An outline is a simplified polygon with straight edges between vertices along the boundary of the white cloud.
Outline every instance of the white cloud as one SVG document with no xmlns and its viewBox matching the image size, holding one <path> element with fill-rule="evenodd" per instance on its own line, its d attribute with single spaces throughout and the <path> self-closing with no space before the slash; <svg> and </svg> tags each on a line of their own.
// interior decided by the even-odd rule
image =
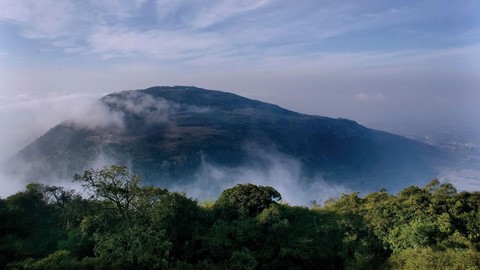
<svg viewBox="0 0 480 270">
<path fill-rule="evenodd" d="M 220 192 L 237 184 L 251 183 L 259 185 L 271 186 L 281 193 L 283 201 L 295 205 L 309 206 L 311 201 L 315 200 L 321 202 L 333 197 L 337 197 L 343 193 L 348 193 L 352 190 L 343 185 L 325 182 L 320 175 L 308 179 L 303 176 L 300 162 L 294 158 L 278 152 L 264 149 L 258 146 L 251 146 L 245 148 L 250 149 L 250 153 L 253 160 L 261 160 L 262 166 L 250 166 L 226 167 L 204 162 L 192 181 L 184 183 L 179 186 L 173 185 L 166 188 L 174 190 L 183 191 L 190 196 L 200 200 L 211 199 L 215 200 L 220 194 Z"/>
<path fill-rule="evenodd" d="M 213 5 L 209 6 L 206 8 L 201 9 L 191 21 L 192 26 L 196 28 L 208 27 L 225 21 L 228 19 L 246 12 L 250 12 L 260 8 L 268 4 L 271 0 L 248 0 L 234 1 L 224 0 L 222 1 L 218 1 Z"/>
<path fill-rule="evenodd" d="M 79 15 L 73 1 L 66 1 L 44 0 L 40 1 L 32 0 L 19 1 L 11 0 L 2 0 L 0 3 L 0 20 L 15 23 L 21 26 L 23 36 L 33 39 L 46 39 L 53 40 L 60 37 L 64 37 L 70 35 L 73 27 Z M 71 15 L 76 13 L 76 17 Z"/>
<path fill-rule="evenodd" d="M 83 104 L 75 106 L 64 112 L 65 121 L 69 122 L 73 124 L 92 129 L 105 128 L 110 128 L 111 130 L 124 128 L 123 115 L 122 113 L 109 111 L 111 110 L 103 104 L 98 102 L 93 103 L 95 104 Z"/>
<path fill-rule="evenodd" d="M 116 57 L 135 57 L 142 56 L 183 61 L 187 58 L 201 58 L 209 56 L 234 59 L 238 56 L 260 58 L 269 58 L 274 51 L 276 55 L 287 56 L 317 53 L 322 51 L 321 44 L 323 40 L 343 35 L 353 31 L 373 28 L 407 21 L 409 9 L 404 7 L 385 7 L 380 3 L 363 4 L 354 2 L 340 4 L 322 3 L 315 1 L 294 2 L 265 0 L 257 1 L 250 0 L 234 1 L 221 0 L 215 1 L 155 1 L 139 0 L 83 1 L 27 0 L 23 1 L 3 0 L 0 4 L 0 20 L 20 26 L 24 38 L 50 41 L 50 46 L 62 48 L 66 53 L 83 53 L 87 51 L 99 54 L 105 59 Z M 144 15 L 152 6 L 156 6 L 156 11 Z"/>
<path fill-rule="evenodd" d="M 209 52 L 213 50 L 222 50 L 226 45 L 224 41 L 215 35 L 209 34 L 203 34 L 175 32 L 165 32 L 156 30 L 152 30 L 143 32 L 125 28 L 120 28 L 98 27 L 92 34 L 88 40 L 93 52 L 102 54 L 106 57 L 127 56 L 144 56 L 156 58 L 162 60 L 176 60 L 195 56 Z"/>
<path fill-rule="evenodd" d="M 86 115 L 95 119 L 101 111 L 97 109 L 91 111 L 92 114 L 86 113 L 91 110 L 94 101 L 98 98 L 98 94 L 64 93 L 53 92 L 42 94 L 30 94 L 0 95 L 0 128 L 2 131 L 2 135 L 0 139 L 0 161 L 8 158 L 32 141 L 62 121 L 77 118 L 81 114 L 84 119 Z"/>
</svg>

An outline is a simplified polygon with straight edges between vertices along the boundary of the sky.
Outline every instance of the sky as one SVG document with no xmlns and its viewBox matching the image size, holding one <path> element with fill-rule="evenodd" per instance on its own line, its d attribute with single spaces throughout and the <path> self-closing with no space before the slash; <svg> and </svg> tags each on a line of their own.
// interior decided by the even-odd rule
<svg viewBox="0 0 480 270">
<path fill-rule="evenodd" d="M 286 108 L 304 113 L 352 119 L 374 128 L 410 126 L 437 129 L 454 126 L 466 129 L 477 129 L 480 109 L 480 1 L 410 0 L 400 1 L 378 0 L 363 1 L 279 0 L 205 0 L 201 1 L 173 0 L 0 0 L 0 161 L 7 158 L 58 123 L 70 117 L 88 114 L 88 104 L 108 93 L 124 90 L 141 89 L 156 85 L 186 85 L 232 92 L 251 98 L 278 104 Z"/>
</svg>

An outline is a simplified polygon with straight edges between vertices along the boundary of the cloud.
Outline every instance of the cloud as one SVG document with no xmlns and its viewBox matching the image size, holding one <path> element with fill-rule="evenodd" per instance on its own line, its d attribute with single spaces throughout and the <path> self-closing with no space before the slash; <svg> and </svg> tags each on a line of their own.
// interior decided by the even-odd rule
<svg viewBox="0 0 480 270">
<path fill-rule="evenodd" d="M 165 123 L 174 123 L 174 119 L 171 117 L 179 114 L 190 113 L 206 113 L 210 112 L 210 108 L 178 103 L 166 99 L 153 96 L 149 94 L 141 93 L 135 91 L 123 92 L 119 95 L 111 95 L 107 96 L 102 99 L 103 103 L 113 108 L 115 108 L 109 113 L 116 115 L 132 114 L 136 116 L 140 116 L 145 122 L 145 124 L 150 125 Z"/>
<path fill-rule="evenodd" d="M 68 112 L 64 115 L 65 119 L 65 122 L 86 128 L 93 129 L 99 129 L 108 128 L 111 130 L 122 130 L 124 127 L 123 114 L 119 112 L 112 111 L 106 106 L 102 103 L 98 102 L 94 102 L 96 103 L 84 106 L 78 106 L 73 108 Z"/>
<path fill-rule="evenodd" d="M 27 175 L 31 176 L 34 171 L 33 166 L 31 163 L 20 160 L 16 160 L 14 168 L 10 168 L 5 166 L 5 164 L 0 163 L 0 183 L 2 187 L 0 190 L 0 198 L 5 198 L 18 192 L 25 190 L 26 185 L 32 182 L 37 182 L 53 186 L 58 186 L 65 187 L 69 189 L 74 189 L 78 191 L 82 191 L 81 184 L 77 182 L 73 182 L 73 178 L 68 179 L 62 178 L 52 174 L 47 177 L 41 177 L 35 174 L 35 178 L 33 181 L 29 181 L 25 180 Z"/>
<path fill-rule="evenodd" d="M 224 167 L 205 162 L 194 177 L 194 182 L 189 182 L 181 186 L 167 186 L 171 189 L 185 191 L 188 195 L 200 199 L 217 198 L 221 191 L 236 184 L 249 182 L 255 184 L 272 186 L 280 192 L 286 202 L 297 205 L 308 205 L 313 200 L 321 201 L 350 191 L 347 187 L 325 182 L 320 175 L 312 178 L 305 178 L 300 162 L 291 157 L 275 151 L 262 149 L 261 147 L 249 145 L 244 148 L 250 153 L 253 165 L 237 167 Z M 164 122 L 171 123 L 170 116 L 174 114 L 195 112 L 203 113 L 210 112 L 209 108 L 181 104 L 161 99 L 153 99 L 150 95 L 138 94 L 138 92 L 123 92 L 122 97 L 110 96 L 104 99 L 105 104 L 116 104 L 117 110 L 111 111 L 99 103 L 89 103 L 91 95 L 69 95 L 59 96 L 57 92 L 44 96 L 41 101 L 28 95 L 16 95 L 12 97 L 4 97 L 0 99 L 1 104 L 10 104 L 11 108 L 27 108 L 45 116 L 63 117 L 73 124 L 94 128 L 100 128 L 112 125 L 122 126 L 123 114 L 119 113 L 119 109 L 128 113 L 141 115 L 153 123 Z M 22 179 L 23 175 L 31 175 L 34 165 L 27 162 L 17 161 L 15 168 L 10 168 L 16 173 L 5 175 L 0 171 L 0 181 L 5 181 L 6 185 L 0 196 L 7 196 L 24 188 L 26 182 Z M 85 168 L 99 168 L 120 162 L 104 153 L 100 148 L 97 157 L 90 161 L 86 161 Z M 43 183 L 79 188 L 71 184 L 71 179 L 63 179 L 53 175 L 41 179 Z M 4 147 L 13 138 L 3 138 L 6 142 L 0 141 Z M 132 167 L 128 159 L 122 161 L 124 165 Z M 52 109 L 56 111 L 53 115 L 47 111 Z M 44 107 L 39 105 L 46 105 L 48 102 L 49 106 Z M 42 123 L 50 122 L 43 119 Z"/>
<path fill-rule="evenodd" d="M 196 15 L 190 22 L 194 28 L 202 28 L 207 27 L 224 22 L 229 19 L 233 17 L 238 16 L 243 13 L 250 12 L 254 11 L 266 5 L 272 1 L 266 0 L 252 0 L 234 1 L 222 0 L 224 1 L 219 1 L 213 5 L 208 6 L 196 14 Z"/>
<path fill-rule="evenodd" d="M 203 161 L 202 165 L 193 177 L 189 179 L 179 179 L 181 184 L 169 183 L 158 183 L 170 190 L 184 192 L 189 196 L 201 201 L 207 199 L 216 200 L 222 191 L 237 184 L 250 183 L 258 185 L 271 186 L 281 193 L 283 201 L 292 205 L 309 206 L 313 200 L 320 203 L 330 198 L 337 197 L 342 194 L 349 193 L 353 190 L 343 185 L 325 182 L 320 175 L 310 178 L 305 178 L 299 161 L 294 158 L 278 152 L 262 149 L 257 146 L 254 150 L 250 146 L 252 165 L 235 167 L 225 167 Z M 17 165 L 14 170 L 14 174 L 2 172 L 0 167 L 0 182 L 4 188 L 0 192 L 1 199 L 24 189 L 27 183 L 24 179 L 24 175 L 31 175 L 33 165 L 27 162 L 17 161 Z M 85 169 L 99 169 L 113 165 L 124 165 L 128 168 L 133 168 L 129 159 L 120 161 L 107 155 L 100 149 L 96 157 L 84 165 Z M 38 179 L 45 184 L 67 187 L 79 191 L 83 190 L 79 183 L 74 182 L 70 179 L 60 178 L 54 174 Z"/>
<path fill-rule="evenodd" d="M 258 1 L 248 0 L 239 1 L 211 0 L 198 2 L 186 1 L 143 0 L 129 1 L 123 0 L 101 1 L 75 1 L 31 0 L 21 1 L 5 0 L 0 3 L 0 21 L 20 27 L 22 37 L 29 39 L 45 41 L 41 46 L 48 44 L 54 48 L 59 48 L 69 54 L 84 54 L 88 52 L 104 59 L 123 57 L 152 57 L 158 60 L 166 59 L 180 61 L 203 58 L 207 55 L 227 59 L 238 57 L 268 58 L 274 53 L 280 56 L 300 57 L 321 52 L 342 51 L 358 51 L 354 48 L 345 44 L 364 44 L 365 39 L 356 37 L 351 41 L 343 42 L 333 41 L 333 45 L 325 41 L 346 36 L 359 31 L 367 40 L 378 35 L 382 38 L 386 35 L 412 35 L 409 31 L 412 21 L 422 24 L 426 16 L 434 16 L 430 19 L 443 18 L 448 15 L 435 9 L 433 13 L 428 3 L 419 3 L 409 6 L 401 4 L 386 4 L 381 1 L 373 1 L 367 5 L 353 1 L 348 1 L 341 4 L 315 1 L 303 1 L 299 3 L 265 0 Z M 454 8 L 461 13 L 468 13 L 465 5 L 458 5 Z M 387 33 L 390 26 L 400 30 Z M 469 27 L 457 35 L 473 31 Z M 367 50 L 371 50 L 376 43 L 370 45 Z"/>
<path fill-rule="evenodd" d="M 97 94 L 90 94 L 51 92 L 42 94 L 9 94 L 0 95 L 0 128 L 2 131 L 2 135 L 0 139 L 0 161 L 6 159 L 57 124 L 65 120 L 78 118 L 81 114 L 84 119 L 86 115 L 92 119 L 96 119 L 100 121 L 98 117 L 102 109 L 94 106 L 95 100 L 100 96 Z"/>
<path fill-rule="evenodd" d="M 32 39 L 43 39 L 54 40 L 61 37 L 69 36 L 74 23 L 80 14 L 78 14 L 73 1 L 63 1 L 59 2 L 52 0 L 43 0 L 39 1 L 31 0 L 22 1 L 4 0 L 0 4 L 0 21 L 5 21 L 14 23 L 20 26 L 24 37 Z M 77 16 L 70 15 L 75 13 Z"/>
<path fill-rule="evenodd" d="M 278 152 L 264 149 L 259 146 L 244 146 L 249 151 L 253 165 L 234 167 L 228 167 L 215 165 L 204 161 L 201 167 L 195 175 L 193 180 L 179 185 L 172 185 L 166 188 L 178 191 L 184 191 L 190 196 L 200 200 L 210 199 L 215 200 L 220 194 L 224 190 L 237 184 L 246 183 L 250 183 L 267 186 L 271 186 L 281 193 L 283 201 L 295 205 L 300 205 L 309 206 L 312 200 L 322 202 L 332 197 L 336 197 L 344 193 L 352 192 L 349 188 L 343 185 L 325 182 L 320 175 L 312 178 L 307 178 L 304 176 L 300 162 L 294 158 Z"/>
<path fill-rule="evenodd" d="M 174 60 L 185 59 L 203 54 L 211 53 L 213 50 L 218 51 L 226 48 L 226 43 L 218 36 L 206 33 L 191 33 L 185 32 L 174 33 L 156 30 L 143 31 L 139 31 L 126 28 L 110 27 L 100 27 L 95 29 L 88 39 L 88 42 L 91 48 L 91 52 L 101 54 L 106 59 L 115 57 L 136 56 L 145 56 L 155 58 L 161 60 Z"/>
<path fill-rule="evenodd" d="M 169 121 L 169 112 L 173 106 L 169 104 L 169 102 L 163 99 L 154 99 L 151 95 L 147 95 L 139 94 L 136 92 L 129 92 L 120 97 L 118 96 L 108 96 L 103 99 L 105 104 L 115 106 L 115 111 L 120 112 L 124 112 L 129 113 L 140 116 L 149 124 L 165 123 Z"/>
<path fill-rule="evenodd" d="M 0 141 L 0 161 L 5 160 L 50 129 L 62 122 L 66 122 L 88 128 L 107 128 L 124 129 L 124 115 L 122 111 L 116 110 L 112 111 L 102 103 L 96 101 L 104 94 L 82 93 L 49 92 L 51 93 L 25 94 L 6 94 L 0 95 L 0 127 L 2 134 Z M 154 99 L 149 95 L 140 95 L 135 92 L 130 92 L 128 99 L 120 99 L 113 97 L 105 99 L 106 105 L 116 101 L 120 107 L 127 112 L 141 115 L 150 124 L 165 123 L 171 120 L 170 115 L 180 112 L 186 113 L 195 112 L 205 113 L 209 112 L 209 108 L 186 105 L 160 99 Z"/>
<path fill-rule="evenodd" d="M 20 181 L 16 178 L 14 178 L 10 175 L 3 173 L 1 167 L 0 169 L 0 185 L 1 183 L 2 187 L 0 190 L 0 198 L 5 198 L 22 190 L 25 188 L 25 183 L 22 181 Z"/>
</svg>

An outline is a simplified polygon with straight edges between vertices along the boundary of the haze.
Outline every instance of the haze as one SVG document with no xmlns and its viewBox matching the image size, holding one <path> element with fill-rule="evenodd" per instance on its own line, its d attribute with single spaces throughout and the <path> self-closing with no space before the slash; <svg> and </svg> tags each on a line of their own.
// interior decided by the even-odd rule
<svg viewBox="0 0 480 270">
<path fill-rule="evenodd" d="M 0 160 L 6 159 L 59 122 L 67 119 L 88 116 L 92 103 L 104 94 L 121 90 L 146 88 L 155 85 L 189 85 L 232 92 L 251 98 L 274 103 L 299 112 L 352 119 L 370 127 L 400 132 L 406 128 L 439 131 L 448 128 L 460 133 L 467 131 L 478 134 L 480 69 L 480 2 L 476 1 L 359 1 L 300 1 L 184 1 L 112 0 L 108 1 L 0 0 L 0 156 Z"/>
</svg>

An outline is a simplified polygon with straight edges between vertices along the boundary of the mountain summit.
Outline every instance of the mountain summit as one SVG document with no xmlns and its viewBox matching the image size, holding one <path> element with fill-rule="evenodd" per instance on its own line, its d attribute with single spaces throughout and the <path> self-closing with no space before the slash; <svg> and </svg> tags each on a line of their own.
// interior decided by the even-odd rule
<svg viewBox="0 0 480 270">
<path fill-rule="evenodd" d="M 207 166 L 215 174 L 214 168 L 221 168 L 222 178 L 229 178 L 228 173 L 243 168 L 259 170 L 271 170 L 272 166 L 295 171 L 304 183 L 320 178 L 324 181 L 361 189 L 377 189 L 383 187 L 394 189 L 413 183 L 425 182 L 435 177 L 434 167 L 440 155 L 439 151 L 431 146 L 399 136 L 366 128 L 353 121 L 297 113 L 272 104 L 249 99 L 230 93 L 183 86 L 167 87 L 163 86 L 140 90 L 126 91 L 110 94 L 101 98 L 91 111 L 81 119 L 66 121 L 54 127 L 22 150 L 8 161 L 8 167 L 18 172 L 24 169 L 19 167 L 19 161 L 26 162 L 31 170 L 25 175 L 28 180 L 55 176 L 67 178 L 87 168 L 113 163 L 126 165 L 149 182 L 166 186 L 188 183 L 201 176 Z"/>
</svg>

